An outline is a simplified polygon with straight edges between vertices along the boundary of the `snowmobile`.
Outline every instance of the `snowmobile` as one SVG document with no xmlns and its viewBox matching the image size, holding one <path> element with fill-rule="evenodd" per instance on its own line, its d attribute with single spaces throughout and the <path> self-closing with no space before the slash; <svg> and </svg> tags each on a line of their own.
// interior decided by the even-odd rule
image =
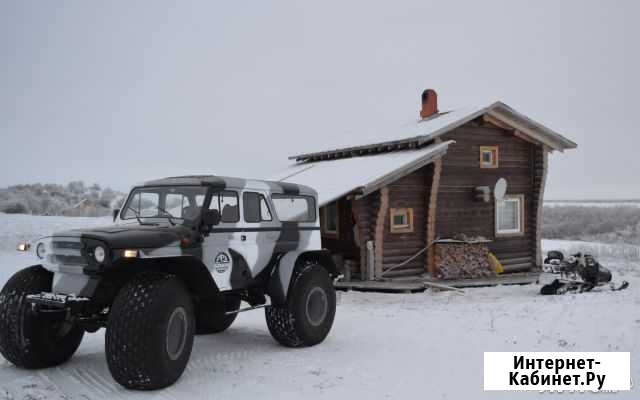
<svg viewBox="0 0 640 400">
<path fill-rule="evenodd" d="M 549 283 L 544 285 L 539 292 L 543 295 L 556 295 L 568 293 L 578 293 L 587 292 L 599 287 L 607 287 L 611 290 L 622 290 L 628 288 L 629 284 L 626 280 L 618 285 L 612 282 L 612 276 L 611 271 L 600 264 L 592 255 L 580 253 L 575 254 L 565 259 L 564 254 L 559 251 L 549 251 L 543 265 L 543 272 L 555 276 L 560 276 Z"/>
</svg>

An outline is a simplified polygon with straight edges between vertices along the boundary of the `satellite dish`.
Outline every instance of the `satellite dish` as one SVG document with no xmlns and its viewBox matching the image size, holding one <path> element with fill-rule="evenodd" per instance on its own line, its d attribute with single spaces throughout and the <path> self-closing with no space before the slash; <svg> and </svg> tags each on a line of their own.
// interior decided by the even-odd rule
<svg viewBox="0 0 640 400">
<path fill-rule="evenodd" d="M 506 193 L 507 189 L 507 183 L 506 179 L 502 178 L 499 178 L 495 185 L 494 190 L 494 196 L 496 200 L 502 200 L 504 197 Z"/>
</svg>

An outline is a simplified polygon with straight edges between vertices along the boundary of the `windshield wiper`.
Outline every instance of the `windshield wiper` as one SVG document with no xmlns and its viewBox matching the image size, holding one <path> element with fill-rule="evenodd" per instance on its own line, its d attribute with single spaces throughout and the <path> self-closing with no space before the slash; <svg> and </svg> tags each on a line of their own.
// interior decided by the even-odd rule
<svg viewBox="0 0 640 400">
<path fill-rule="evenodd" d="M 157 209 L 165 214 L 172 226 L 175 226 L 176 224 L 173 220 L 173 215 L 164 209 L 162 207 L 158 206 Z"/>
<path fill-rule="evenodd" d="M 145 223 L 141 220 L 141 216 L 140 216 L 138 211 L 133 208 L 129 205 L 126 208 L 134 212 L 135 217 L 140 225 L 155 225 L 151 223 Z"/>
</svg>

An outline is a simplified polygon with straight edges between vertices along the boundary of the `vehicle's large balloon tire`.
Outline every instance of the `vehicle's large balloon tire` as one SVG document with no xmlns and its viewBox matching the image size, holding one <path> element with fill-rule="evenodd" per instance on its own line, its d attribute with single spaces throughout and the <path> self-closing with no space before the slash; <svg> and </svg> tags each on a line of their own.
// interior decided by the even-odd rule
<svg viewBox="0 0 640 400">
<path fill-rule="evenodd" d="M 140 390 L 152 390 L 164 388 L 176 382 L 185 370 L 191 354 L 194 339 L 195 323 L 192 299 L 183 282 L 174 275 L 150 271 L 135 275 L 119 292 L 110 310 L 105 338 L 105 351 L 109 369 L 114 379 L 125 388 Z"/>
<path fill-rule="evenodd" d="M 200 335 L 217 333 L 222 332 L 230 327 L 237 317 L 237 313 L 229 314 L 225 312 L 236 311 L 240 308 L 241 300 L 240 295 L 230 294 L 225 294 L 220 298 L 208 301 L 206 300 L 199 302 L 196 306 L 196 334 Z"/>
<path fill-rule="evenodd" d="M 288 347 L 306 347 L 316 345 L 325 339 L 332 327 L 335 315 L 336 305 L 336 296 L 332 281 L 326 269 L 316 264 L 310 264 L 295 273 L 286 302 L 281 306 L 266 306 L 265 315 L 268 328 L 273 338 L 282 345 Z"/>
<path fill-rule="evenodd" d="M 40 266 L 32 266 L 17 272 L 8 280 L 0 293 L 0 353 L 9 361 L 18 367 L 29 369 L 47 368 L 59 365 L 69 360 L 78 348 L 84 335 L 84 330 L 80 327 L 61 320 L 45 318 L 33 311 L 30 304 L 26 302 L 26 295 L 51 291 L 53 274 Z"/>
</svg>

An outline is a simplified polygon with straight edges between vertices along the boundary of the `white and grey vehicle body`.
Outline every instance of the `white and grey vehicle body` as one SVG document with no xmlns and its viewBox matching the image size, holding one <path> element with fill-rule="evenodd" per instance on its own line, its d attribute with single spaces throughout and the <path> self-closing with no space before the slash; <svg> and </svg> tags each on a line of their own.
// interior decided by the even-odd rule
<svg viewBox="0 0 640 400">
<path fill-rule="evenodd" d="M 221 292 L 260 288 L 275 302 L 283 302 L 286 298 L 293 270 L 300 257 L 309 257 L 320 260 L 333 277 L 337 273 L 329 253 L 321 249 L 317 201 L 317 193 L 310 187 L 286 183 L 213 176 L 187 176 L 168 178 L 146 182 L 133 188 L 121 209 L 114 214 L 114 226 L 62 232 L 40 239 L 35 245 L 35 251 L 42 266 L 54 274 L 52 293 L 70 298 L 96 299 L 100 306 L 107 306 L 123 277 L 145 268 L 154 268 L 179 275 L 197 296 L 206 297 Z M 146 196 L 159 199 L 158 208 L 164 213 L 140 215 Z M 180 199 L 179 211 L 168 210 L 168 195 Z M 209 227 L 206 220 L 208 214 L 219 214 Z"/>
<path fill-rule="evenodd" d="M 210 176 L 187 176 L 155 180 L 133 187 L 121 210 L 114 211 L 114 226 L 62 232 L 38 240 L 34 247 L 39 263 L 16 272 L 0 292 L 0 353 L 16 366 L 30 369 L 56 366 L 68 360 L 76 351 L 85 333 L 105 328 L 105 353 L 109 369 L 116 382 L 130 389 L 153 390 L 172 385 L 185 370 L 190 357 L 195 334 L 213 334 L 227 330 L 239 312 L 263 307 L 268 331 L 277 342 L 288 347 L 313 346 L 323 341 L 331 330 L 336 310 L 336 297 L 333 285 L 337 272 L 329 251 L 321 249 L 317 193 L 309 187 L 285 183 Z M 18 250 L 28 250 L 30 246 L 23 242 Z M 251 307 L 240 308 L 242 301 Z"/>
</svg>

